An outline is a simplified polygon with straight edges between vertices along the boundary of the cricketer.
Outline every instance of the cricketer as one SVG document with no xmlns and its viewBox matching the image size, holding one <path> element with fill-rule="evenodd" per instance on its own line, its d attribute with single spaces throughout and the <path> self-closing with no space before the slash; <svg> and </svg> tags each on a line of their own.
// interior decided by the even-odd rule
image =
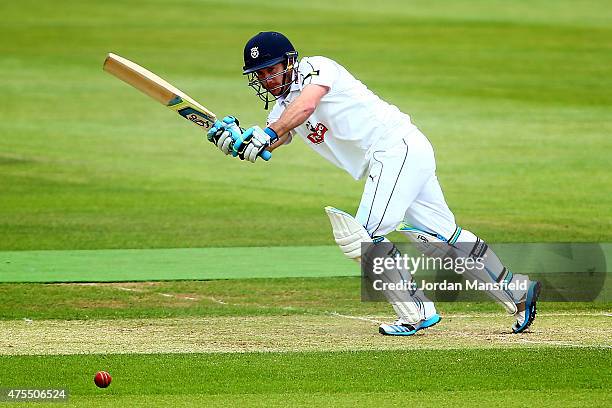
<svg viewBox="0 0 612 408">
<path fill-rule="evenodd" d="M 334 60 L 321 56 L 301 57 L 287 37 L 277 32 L 261 32 L 249 40 L 245 45 L 243 74 L 248 76 L 248 83 L 268 109 L 270 102 L 275 102 L 268 116 L 265 128 L 255 126 L 243 130 L 234 116 L 226 116 L 209 130 L 208 137 L 224 154 L 253 162 L 266 150 L 270 152 L 291 142 L 294 136 L 298 136 L 316 152 L 358 180 L 366 178 L 363 194 L 355 217 L 333 207 L 326 207 L 336 242 L 347 257 L 359 261 L 363 255 L 361 243 L 392 245 L 385 236 L 396 229 L 413 241 L 425 241 L 436 245 L 423 246 L 426 255 L 431 256 L 444 247 L 457 256 L 475 257 L 484 260 L 484 267 L 471 269 L 465 273 L 477 281 L 494 286 L 501 284 L 522 289 L 489 291 L 490 295 L 514 316 L 513 333 L 522 333 L 534 322 L 541 284 L 525 275 L 515 274 L 505 267 L 489 246 L 475 234 L 458 226 L 446 202 L 436 174 L 436 164 L 432 144 L 411 121 L 410 117 L 376 95 Z M 384 292 L 398 317 L 393 323 L 380 325 L 379 332 L 386 335 L 409 336 L 438 323 L 441 319 L 433 302 L 420 290 L 405 290 Z M 396 280 L 392 271 L 388 271 L 387 280 Z M 394 255 L 400 254 L 395 247 Z"/>
</svg>

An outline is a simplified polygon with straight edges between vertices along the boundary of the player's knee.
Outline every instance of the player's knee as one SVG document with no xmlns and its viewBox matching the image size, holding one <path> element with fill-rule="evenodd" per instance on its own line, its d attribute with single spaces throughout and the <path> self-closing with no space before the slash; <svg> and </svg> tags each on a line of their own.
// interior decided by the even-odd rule
<svg viewBox="0 0 612 408">
<path fill-rule="evenodd" d="M 388 218 L 384 217 L 382 220 L 375 222 L 370 221 L 366 226 L 366 230 L 371 237 L 380 236 L 385 236 L 396 229 L 399 224 L 401 224 L 402 220 L 401 218 L 396 219 Z"/>
<path fill-rule="evenodd" d="M 435 257 L 445 257 L 449 247 L 446 238 L 434 232 L 428 231 L 406 224 L 402 224 L 396 230 L 407 238 L 415 247 L 419 251 L 426 256 Z"/>
</svg>

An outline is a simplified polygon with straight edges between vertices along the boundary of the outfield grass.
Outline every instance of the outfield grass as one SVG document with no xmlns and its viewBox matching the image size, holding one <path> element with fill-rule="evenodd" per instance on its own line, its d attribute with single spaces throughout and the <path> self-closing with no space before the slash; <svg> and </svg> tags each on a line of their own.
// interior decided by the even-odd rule
<svg viewBox="0 0 612 408">
<path fill-rule="evenodd" d="M 395 406 L 401 401 L 414 401 L 417 396 L 420 406 L 438 406 L 447 404 L 452 400 L 468 406 L 507 404 L 532 407 L 534 403 L 569 406 L 607 406 L 611 398 L 609 368 L 612 363 L 610 351 L 582 349 L 553 350 L 549 349 L 532 350 L 528 353 L 521 350 L 447 350 L 444 355 L 434 351 L 319 353 L 173 354 L 81 356 L 44 356 L 0 357 L 0 378 L 11 378 L 16 387 L 69 387 L 71 394 L 71 403 L 80 406 L 105 406 L 124 403 L 130 405 L 165 406 L 169 403 L 200 407 L 205 402 L 233 406 L 268 406 L 272 403 L 281 405 L 320 406 L 355 404 Z M 92 386 L 90 375 L 101 369 L 108 370 L 114 377 L 111 387 L 103 391 Z M 537 373 L 557 373 L 553 377 Z M 593 372 L 600 372 L 600 376 L 592 377 Z"/>
<path fill-rule="evenodd" d="M 26 1 L 2 3 L 0 11 L 3 16 L 0 70 L 6 102 L 0 112 L 0 250 L 48 249 L 147 248 L 330 244 L 330 235 L 323 207 L 329 204 L 355 212 L 362 185 L 313 154 L 301 140 L 275 154 L 271 162 L 251 165 L 227 159 L 206 143 L 196 128 L 100 70 L 107 51 L 121 53 L 155 70 L 221 114 L 233 113 L 245 123 L 263 123 L 265 112 L 240 75 L 242 44 L 255 32 L 269 28 L 285 31 L 304 55 L 322 54 L 337 59 L 380 95 L 410 114 L 436 147 L 440 181 L 459 222 L 491 241 L 610 241 L 609 168 L 612 68 L 612 10 L 605 1 L 513 1 L 454 1 L 408 5 L 397 0 L 372 7 L 359 1 L 258 4 L 246 0 L 217 3 L 147 1 L 64 1 L 60 4 Z"/>
</svg>

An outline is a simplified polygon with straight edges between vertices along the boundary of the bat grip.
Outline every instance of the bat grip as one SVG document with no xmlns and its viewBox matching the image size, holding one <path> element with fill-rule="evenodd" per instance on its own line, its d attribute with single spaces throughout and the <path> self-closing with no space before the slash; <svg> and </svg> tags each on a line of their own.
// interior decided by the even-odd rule
<svg viewBox="0 0 612 408">
<path fill-rule="evenodd" d="M 259 155 L 263 160 L 268 161 L 271 159 L 272 155 L 272 153 L 267 150 L 263 150 Z M 245 145 L 243 145 L 238 153 L 241 154 L 243 153 Z M 233 149 L 233 142 L 231 148 L 229 149 Z"/>
</svg>

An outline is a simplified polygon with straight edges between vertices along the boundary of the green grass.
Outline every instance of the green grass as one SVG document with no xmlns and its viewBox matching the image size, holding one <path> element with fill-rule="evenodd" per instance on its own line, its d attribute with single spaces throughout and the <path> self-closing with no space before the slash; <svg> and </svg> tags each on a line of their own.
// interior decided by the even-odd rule
<svg viewBox="0 0 612 408">
<path fill-rule="evenodd" d="M 361 400 L 373 405 L 394 406 L 400 401 L 414 401 L 415 395 L 426 406 L 439 405 L 452 400 L 474 406 L 472 398 L 487 405 L 494 404 L 532 406 L 534 402 L 545 401 L 548 406 L 606 406 L 610 400 L 610 377 L 608 368 L 612 362 L 609 351 L 589 349 L 540 349 L 526 353 L 521 350 L 471 350 L 402 352 L 193 354 L 74 356 L 42 356 L 0 357 L 0 376 L 4 387 L 66 387 L 71 391 L 71 403 L 81 406 L 104 406 L 125 403 L 130 405 L 167 406 L 169 400 L 190 406 L 200 406 L 205 401 L 220 403 L 229 406 L 267 406 L 272 403 L 292 406 L 293 397 L 298 406 L 329 406 L 329 401 L 338 401 L 340 405 L 359 404 Z M 109 371 L 114 376 L 112 385 L 106 390 L 96 389 L 91 380 L 95 372 L 102 369 Z M 592 376 L 592 372 L 600 372 L 600 376 Z"/>
<path fill-rule="evenodd" d="M 393 313 L 386 303 L 362 303 L 359 299 L 359 279 L 347 277 L 117 283 L 92 285 L 72 284 L 0 284 L 0 387 L 66 387 L 71 391 L 70 406 L 191 406 L 214 405 L 241 406 L 286 406 L 289 398 L 292 406 L 394 406 L 398 401 L 423 399 L 423 406 L 460 406 L 505 405 L 531 406 L 535 403 L 569 406 L 607 406 L 610 400 L 609 351 L 609 304 L 576 304 L 542 303 L 532 332 L 519 336 L 508 333 L 511 321 L 494 303 L 441 303 L 437 305 L 444 318 L 441 324 L 413 338 L 390 338 L 377 335 L 375 322 L 351 319 L 372 318 L 389 319 Z M 109 370 L 114 378 L 111 387 L 104 391 L 94 387 L 91 376 L 98 370 Z M 167 354 L 168 349 L 182 349 L 181 354 Z"/>
<path fill-rule="evenodd" d="M 609 159 L 612 148 L 612 8 L 604 0 L 489 0 L 364 2 L 355 0 L 298 2 L 117 0 L 44 2 L 25 0 L 0 4 L 0 43 L 3 104 L 0 114 L 0 251 L 156 248 L 191 248 L 332 245 L 330 228 L 322 207 L 329 204 L 354 213 L 363 186 L 313 153 L 299 140 L 277 152 L 269 163 L 246 164 L 221 156 L 192 125 L 102 71 L 103 58 L 110 50 L 147 66 L 221 115 L 234 114 L 246 125 L 263 124 L 266 114 L 241 75 L 241 53 L 246 39 L 261 30 L 285 31 L 303 55 L 324 55 L 339 61 L 380 96 L 404 110 L 435 145 L 440 183 L 459 223 L 491 242 L 612 242 Z M 411 339 L 382 338 L 370 318 L 387 319 L 392 312 L 386 303 L 360 303 L 357 278 L 287 278 L 191 282 L 124 283 L 98 285 L 0 284 L 0 387 L 69 386 L 74 406 L 401 406 L 611 406 L 609 303 L 571 304 L 542 303 L 532 332 L 518 337 L 508 333 L 511 321 L 492 303 L 440 303 L 443 323 Z M 107 391 L 93 387 L 93 373 L 105 369 L 115 376 Z M 43 350 L 92 353 L 81 355 L 51 355 Z M 161 267 L 166 260 L 154 258 L 144 270 Z M 53 253 L 48 253 L 49 270 L 57 263 Z M 14 355 L 40 349 L 40 355 Z M 273 351 L 217 353 L 224 350 Z M 167 353 L 175 346 L 185 354 Z"/>
<path fill-rule="evenodd" d="M 89 319 L 221 316 L 285 315 L 290 314 L 319 313 L 331 310 L 343 313 L 389 313 L 389 306 L 380 302 L 360 303 L 360 280 L 356 278 L 336 278 L 314 279 L 284 279 L 218 280 L 198 282 L 163 282 L 135 284 L 114 284 L 93 286 L 56 284 L 0 284 L 0 297 L 6 301 L 0 303 L 0 319 L 21 319 L 25 317 L 33 319 Z M 495 305 L 476 306 L 476 310 L 499 310 Z M 194 297 L 196 301 L 183 300 L 180 295 Z M 212 299 L 222 300 L 225 304 L 220 304 Z M 134 291 L 121 290 L 117 288 L 130 288 Z M 175 295 L 165 298 L 162 293 Z"/>
<path fill-rule="evenodd" d="M 109 250 L 20 251 L 0 251 L 0 282 L 84 282 L 125 281 L 234 279 L 257 278 L 351 276 L 359 275 L 359 267 L 346 259 L 336 245 L 331 246 L 195 248 Z M 612 258 L 612 244 L 609 251 Z"/>
<path fill-rule="evenodd" d="M 325 277 L 356 276 L 360 275 L 360 267 L 346 258 L 335 244 L 329 246 L 192 248 L 154 249 L 68 250 L 0 251 L 0 282 L 101 282 L 228 279 Z M 601 286 L 595 290 L 605 296 L 608 291 L 605 282 L 605 273 L 612 273 L 612 244 L 576 244 L 541 243 L 537 244 L 493 244 L 493 250 L 508 268 L 531 276 L 557 288 L 571 286 L 571 282 L 563 272 L 598 273 L 589 277 L 588 284 Z M 415 255 L 414 247 L 406 243 L 397 247 L 401 253 Z M 433 279 L 433 271 L 419 271 L 420 278 Z M 447 279 L 461 279 L 459 275 L 451 272 Z M 587 291 L 584 280 L 580 279 L 580 289 Z M 444 275 L 437 275 L 436 279 L 440 281 Z M 571 279 L 578 279 L 581 275 L 574 275 Z M 585 298 L 573 298 L 580 301 Z"/>
<path fill-rule="evenodd" d="M 125 283 L 90 285 L 68 284 L 0 284 L 0 320 L 8 320 L 28 318 L 37 320 L 52 319 L 93 319 L 227 316 L 294 315 L 299 314 L 324 314 L 331 311 L 349 315 L 390 315 L 391 310 L 387 302 L 361 302 L 360 297 L 360 279 L 348 277 L 334 278 L 298 278 L 231 280 Z M 543 302 L 539 311 L 550 312 L 609 312 L 612 308 L 611 302 L 577 303 Z M 503 316 L 500 306 L 492 302 L 442 302 L 437 305 L 444 312 L 451 313 L 496 312 Z"/>
<path fill-rule="evenodd" d="M 175 3 L 160 1 L 65 1 L 60 4 L 25 1 L 0 5 L 3 21 L 0 68 L 5 104 L 0 112 L 0 250 L 51 249 L 142 248 L 330 244 L 329 226 L 321 207 L 329 204 L 355 212 L 363 186 L 317 156 L 299 140 L 276 154 L 271 163 L 245 164 L 221 156 L 194 127 L 100 70 L 105 54 L 111 50 L 136 60 L 169 79 L 220 114 L 234 113 L 246 124 L 263 122 L 265 113 L 240 74 L 243 42 L 259 30 L 271 28 L 287 32 L 303 55 L 323 54 L 338 60 L 385 99 L 405 110 L 436 146 L 440 182 L 459 223 L 491 241 L 610 241 L 609 168 L 612 96 L 611 9 L 605 1 L 514 1 L 471 1 L 419 2 L 410 6 L 398 1 L 371 6 L 359 1 L 256 4 L 250 1 Z"/>
<path fill-rule="evenodd" d="M 571 401 L 565 401 L 567 395 L 565 390 L 557 391 L 528 390 L 526 391 L 512 391 L 502 394 L 497 391 L 472 391 L 432 392 L 421 391 L 406 393 L 399 392 L 371 393 L 307 394 L 301 393 L 256 395 L 248 394 L 232 395 L 230 401 L 224 394 L 210 395 L 195 394 L 189 395 L 143 395 L 136 398 L 132 396 L 117 396 L 109 397 L 105 395 L 73 398 L 73 405 L 89 407 L 120 406 L 145 407 L 190 406 L 198 407 L 207 406 L 265 407 L 286 405 L 305 407 L 328 407 L 333 396 L 333 407 L 350 407 L 360 406 L 396 407 L 409 401 L 418 401 L 419 407 L 455 407 L 459 404 L 468 407 L 497 406 L 502 407 L 511 404 L 518 407 L 530 407 L 534 405 L 558 404 L 569 407 L 607 407 L 609 402 L 606 396 L 593 398 L 592 390 L 572 390 Z M 42 403 L 35 406 L 47 406 Z"/>
</svg>

